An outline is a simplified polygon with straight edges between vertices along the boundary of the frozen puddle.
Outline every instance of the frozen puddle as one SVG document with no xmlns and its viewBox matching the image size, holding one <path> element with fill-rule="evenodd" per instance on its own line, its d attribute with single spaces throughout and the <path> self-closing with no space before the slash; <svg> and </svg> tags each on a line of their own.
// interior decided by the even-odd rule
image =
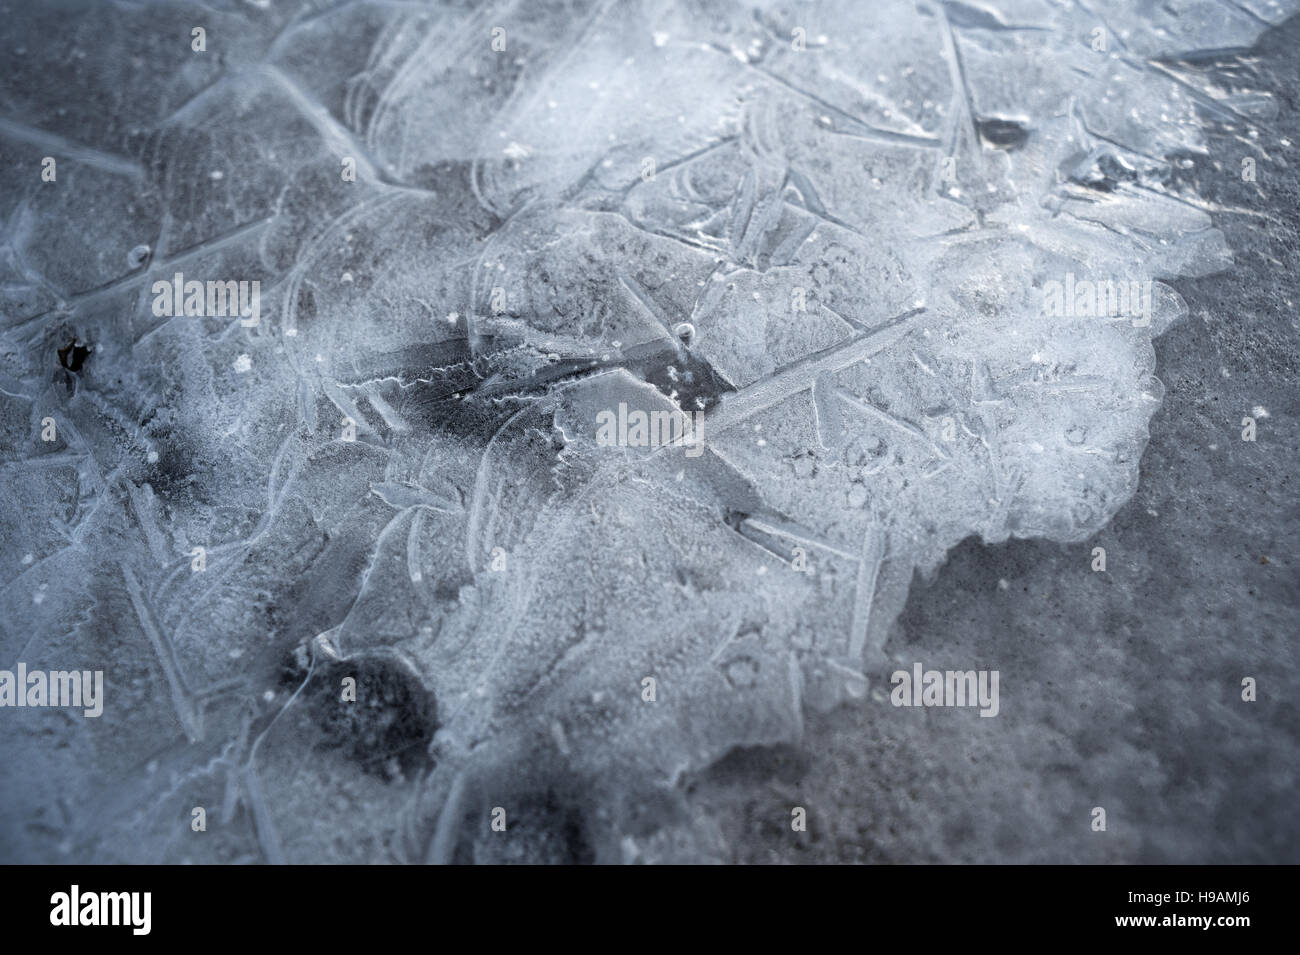
<svg viewBox="0 0 1300 955">
<path fill-rule="evenodd" d="M 1149 421 L 1162 399 L 1151 342 L 1185 311 L 1167 280 L 1224 270 L 1232 258 L 1200 200 L 1174 187 L 1173 164 L 1202 152 L 1204 116 L 1226 117 L 1265 139 L 1275 106 L 1267 93 L 1220 89 L 1179 55 L 1251 44 L 1291 3 L 1166 2 L 1146 18 L 1129 2 L 841 2 L 711 8 L 685 3 L 500 4 L 427 12 L 396 3 L 205 11 L 201 44 L 183 7 L 23 14 L 62 43 L 27 43 L 0 120 L 0 146 L 31 178 L 6 190 L 0 403 L 7 411 L 3 640 L 11 658 L 107 671 L 102 721 L 20 724 L 46 779 L 73 787 L 63 819 L 26 828 L 20 852 L 38 859 L 75 843 L 102 860 L 495 860 L 486 818 L 513 805 L 563 828 L 583 808 L 582 852 L 604 861 L 691 858 L 709 852 L 708 824 L 673 815 L 670 783 L 739 746 L 798 741 L 805 709 L 864 697 L 915 571 L 931 572 L 962 538 L 1083 540 L 1105 525 L 1135 489 Z M 187 841 L 194 806 L 205 806 L 214 838 Z M 556 860 L 573 851 L 541 839 L 523 853 Z M 1248 175 L 1245 152 L 1217 158 L 1225 175 Z"/>
</svg>

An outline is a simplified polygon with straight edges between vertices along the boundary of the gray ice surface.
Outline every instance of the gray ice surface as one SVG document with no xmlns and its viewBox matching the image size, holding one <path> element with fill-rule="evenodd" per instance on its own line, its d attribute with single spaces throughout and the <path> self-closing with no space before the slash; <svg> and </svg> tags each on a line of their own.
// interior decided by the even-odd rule
<svg viewBox="0 0 1300 955">
<path fill-rule="evenodd" d="M 0 91 L 0 394 L 5 492 L 0 514 L 0 668 L 104 670 L 105 713 L 0 707 L 0 858 L 9 861 L 1296 861 L 1296 509 L 1286 484 L 1296 461 L 1296 64 L 1291 5 L 1276 2 L 846 3 L 401 3 L 41 4 L 5 10 Z M 890 706 L 890 672 L 916 663 L 1001 673 L 1000 714 Z M 154 282 L 186 279 L 260 282 L 259 319 L 158 314 Z M 698 414 L 703 447 L 602 447 L 595 421 L 616 408 Z M 1138 283 L 1149 308 L 1047 310 L 1053 284 Z M 1258 702 L 1239 699 L 1244 676 L 1258 679 Z M 1107 807 L 1107 832 L 1089 830 L 1094 806 Z M 808 810 L 808 832 L 790 830 L 794 806 Z"/>
</svg>

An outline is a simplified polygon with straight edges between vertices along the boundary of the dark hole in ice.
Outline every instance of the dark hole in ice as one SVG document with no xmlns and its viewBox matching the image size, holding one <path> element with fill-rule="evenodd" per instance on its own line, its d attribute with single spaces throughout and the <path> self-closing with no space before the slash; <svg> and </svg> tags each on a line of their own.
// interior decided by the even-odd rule
<svg viewBox="0 0 1300 955">
<path fill-rule="evenodd" d="M 315 672 L 304 692 L 312 718 L 324 736 L 328 746 L 344 749 L 363 771 L 389 781 L 415 776 L 433 766 L 428 747 L 437 729 L 436 702 L 432 693 L 411 673 L 392 661 L 373 656 L 342 661 L 317 660 Z M 283 685 L 296 685 L 307 675 L 302 659 L 290 657 L 282 666 L 281 681 Z M 355 701 L 344 700 L 344 678 L 355 678 Z"/>
<path fill-rule="evenodd" d="M 723 514 L 723 522 L 733 530 L 740 532 L 741 528 L 751 515 L 745 511 L 729 507 L 725 507 Z"/>
<path fill-rule="evenodd" d="M 808 754 L 796 747 L 786 744 L 735 746 L 709 767 L 701 776 L 725 783 L 760 783 L 774 780 L 788 784 L 798 783 L 808 771 L 811 762 Z"/>
<path fill-rule="evenodd" d="M 75 373 L 80 371 L 85 361 L 91 352 L 90 348 L 84 345 L 78 340 L 74 339 L 61 348 L 57 352 L 60 363 L 65 369 Z"/>
<path fill-rule="evenodd" d="M 594 865 L 596 854 L 582 812 L 572 799 L 562 796 L 552 788 L 515 798 L 504 797 L 500 806 L 506 810 L 506 831 L 491 831 L 489 815 L 476 816 L 475 837 L 460 844 L 454 858 L 455 863 L 494 864 L 515 863 L 565 865 Z"/>
<path fill-rule="evenodd" d="M 734 389 L 717 375 L 710 364 L 687 351 L 681 356 L 673 350 L 664 350 L 625 362 L 628 370 L 667 396 L 677 395 L 675 399 L 682 410 L 689 412 L 706 411 L 716 404 L 722 395 Z"/>
<path fill-rule="evenodd" d="M 183 489 L 199 490 L 199 495 L 189 499 L 209 503 L 211 499 L 203 492 L 204 482 L 195 480 L 196 452 L 177 430 L 167 431 L 168 440 L 158 442 L 159 455 L 149 470 L 149 482 L 155 493 L 164 501 L 179 502 Z"/>
<path fill-rule="evenodd" d="M 148 262 L 151 256 L 151 247 L 145 243 L 132 248 L 127 257 L 127 265 L 132 271 L 140 268 Z"/>
<path fill-rule="evenodd" d="M 1022 124 L 1016 121 L 1000 118 L 979 119 L 976 124 L 979 132 L 984 141 L 992 146 L 1010 151 L 1022 148 L 1029 139 L 1029 130 Z"/>
</svg>

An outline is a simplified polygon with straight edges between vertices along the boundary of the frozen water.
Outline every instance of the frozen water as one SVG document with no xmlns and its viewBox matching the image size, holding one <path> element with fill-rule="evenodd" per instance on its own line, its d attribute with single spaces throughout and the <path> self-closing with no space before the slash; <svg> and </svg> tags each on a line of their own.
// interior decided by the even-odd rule
<svg viewBox="0 0 1300 955">
<path fill-rule="evenodd" d="M 673 814 L 672 782 L 739 746 L 798 740 L 805 710 L 860 697 L 916 571 L 929 572 L 964 537 L 1082 540 L 1103 526 L 1134 490 L 1150 417 L 1162 398 L 1151 343 L 1185 308 L 1163 279 L 1212 273 L 1232 261 L 1202 202 L 1172 187 L 1169 164 L 1198 151 L 1206 111 L 1267 125 L 1268 94 L 1219 88 L 1173 55 L 1246 44 L 1292 11 L 1285 2 L 1079 3 L 843 2 L 808 4 L 616 3 L 219 5 L 203 13 L 207 51 L 191 49 L 192 9 L 110 6 L 33 11 L 23 52 L 8 49 L 0 132 L 5 167 L 0 400 L 5 430 L 3 642 L 10 661 L 106 669 L 109 699 L 102 722 L 58 724 L 21 714 L 35 769 L 12 800 L 9 856 L 43 860 L 62 844 L 103 860 L 465 858 L 488 807 L 518 802 L 560 819 L 580 801 L 596 859 L 699 857 L 711 851 L 708 824 Z M 253 327 L 227 316 L 158 315 L 152 285 L 174 275 L 260 284 L 260 321 Z M 697 414 L 704 446 L 600 447 L 595 421 L 617 408 Z M 197 848 L 182 840 L 192 805 L 214 806 L 221 835 Z M 368 710 L 339 718 L 339 679 L 357 672 Z M 1143 289 L 1116 310 L 1079 291 L 1088 285 Z M 76 370 L 63 357 L 73 341 L 90 343 Z M 44 156 L 57 158 L 57 181 L 41 181 Z"/>
</svg>

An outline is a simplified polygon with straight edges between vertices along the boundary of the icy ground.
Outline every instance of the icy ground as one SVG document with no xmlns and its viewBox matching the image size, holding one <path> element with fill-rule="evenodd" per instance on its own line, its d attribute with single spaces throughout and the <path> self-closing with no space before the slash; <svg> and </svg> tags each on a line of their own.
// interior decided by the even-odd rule
<svg viewBox="0 0 1300 955">
<path fill-rule="evenodd" d="M 803 753 L 830 713 L 854 712 L 863 747 L 926 715 L 888 707 L 888 671 L 930 657 L 907 600 L 963 541 L 1089 544 L 1133 495 L 1162 387 L 1152 341 L 1189 311 L 1171 283 L 1240 268 L 1211 215 L 1236 212 L 1190 174 L 1208 167 L 1236 183 L 1286 149 L 1276 92 L 1197 53 L 1245 48 L 1292 11 L 1279 2 L 725 3 L 231 3 L 217 5 L 51 4 L 5 10 L 0 368 L 5 490 L 0 520 L 0 667 L 104 669 L 106 712 L 97 720 L 58 710 L 1 710 L 0 858 L 27 861 L 682 861 L 751 858 L 717 773 L 765 795 L 763 814 L 794 845 L 787 821 L 815 782 L 750 782 L 734 768 L 758 753 Z M 880 816 L 952 844 L 895 858 L 968 857 L 974 825 L 954 824 L 942 786 L 918 810 L 853 796 L 852 772 L 812 822 Z M 597 446 L 595 416 L 618 407 L 699 412 L 705 450 Z M 260 282 L 258 324 L 213 315 L 159 315 L 153 284 L 188 279 Z M 1151 284 L 1148 311 L 1045 313 L 1047 289 L 1076 281 Z M 1081 831 L 1099 795 L 1051 785 L 1052 757 L 1033 757 L 1051 802 L 1077 802 Z M 1003 709 L 1015 709 L 1018 646 L 980 661 L 1004 672 Z M 997 582 L 944 612 L 949 622 L 991 606 Z M 920 738 L 908 765 L 962 759 Z M 1143 756 L 1123 748 L 1103 767 L 1142 774 Z M 1120 826 L 1115 854 L 1140 858 L 1143 843 Z M 990 805 L 996 832 L 1018 825 L 1014 807 Z M 1040 716 L 1049 723 L 1080 703 L 1063 693 Z M 1217 154 L 1206 130 L 1215 123 L 1237 131 Z M 1237 408 L 1223 411 L 1223 442 L 1237 441 Z M 1012 855 L 1000 834 L 974 860 Z M 962 711 L 961 734 L 998 732 Z M 1129 610 L 1156 640 L 1173 628 Z M 1258 202 L 1261 225 L 1295 213 Z M 1051 744 L 1020 723 L 1028 754 Z M 936 664 L 974 668 L 970 647 Z M 488 827 L 495 806 L 511 820 L 505 834 Z M 857 765 L 863 779 L 899 768 Z"/>
</svg>

